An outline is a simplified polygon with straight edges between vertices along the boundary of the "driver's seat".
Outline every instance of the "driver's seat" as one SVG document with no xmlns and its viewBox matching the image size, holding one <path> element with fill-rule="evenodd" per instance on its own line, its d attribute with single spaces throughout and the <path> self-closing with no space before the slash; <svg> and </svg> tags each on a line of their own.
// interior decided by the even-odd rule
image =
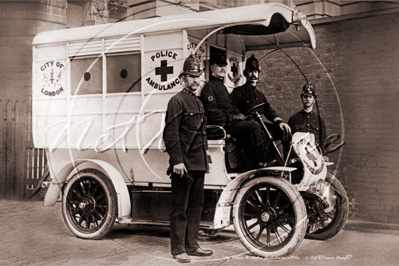
<svg viewBox="0 0 399 266">
<path fill-rule="evenodd" d="M 251 170 L 251 163 L 247 155 L 245 150 L 237 144 L 237 139 L 233 138 L 230 134 L 228 134 L 222 126 L 216 125 L 207 125 L 207 135 L 208 141 L 218 141 L 223 140 L 224 142 L 223 150 L 225 151 L 225 161 L 226 169 L 228 173 L 233 173 L 242 172 L 246 171 Z"/>
</svg>

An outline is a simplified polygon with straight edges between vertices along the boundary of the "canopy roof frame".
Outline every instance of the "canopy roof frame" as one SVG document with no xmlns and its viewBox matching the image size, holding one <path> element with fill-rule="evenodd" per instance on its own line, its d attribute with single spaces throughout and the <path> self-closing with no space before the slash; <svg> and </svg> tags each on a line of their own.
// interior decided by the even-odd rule
<svg viewBox="0 0 399 266">
<path fill-rule="evenodd" d="M 220 27 L 227 29 L 235 27 L 242 32 L 247 27 L 254 29 L 251 35 L 245 34 L 241 34 L 243 40 L 245 44 L 246 51 L 250 51 L 266 49 L 275 49 L 277 44 L 283 47 L 298 46 L 299 43 L 306 45 L 310 45 L 313 49 L 316 47 L 315 35 L 312 27 L 304 14 L 298 16 L 298 11 L 282 4 L 278 3 L 263 4 L 239 7 L 212 11 L 187 14 L 149 19 L 136 20 L 114 23 L 51 31 L 40 33 L 33 39 L 33 45 L 41 45 L 66 42 L 72 42 L 97 39 L 104 39 L 117 36 L 125 37 L 135 35 L 163 33 L 184 30 L 191 30 L 208 28 L 213 29 Z M 278 25 L 273 29 L 278 32 L 266 35 L 256 34 L 256 30 L 265 27 L 264 31 L 273 27 L 272 18 L 277 18 L 286 20 L 278 24 L 285 24 L 290 27 L 285 29 L 284 25 Z M 302 25 L 305 31 L 297 31 Z M 229 29 L 227 33 L 235 33 Z"/>
</svg>

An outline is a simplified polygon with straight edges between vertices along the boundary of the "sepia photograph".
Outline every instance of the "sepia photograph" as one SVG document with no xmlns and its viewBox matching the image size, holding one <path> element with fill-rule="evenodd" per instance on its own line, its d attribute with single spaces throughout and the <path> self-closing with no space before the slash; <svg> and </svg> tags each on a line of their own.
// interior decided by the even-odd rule
<svg viewBox="0 0 399 266">
<path fill-rule="evenodd" d="M 202 266 L 293 265 L 397 265 L 399 258 L 399 152 L 399 113 L 399 1 L 300 0 L 0 0 L 0 211 L 0 265 L 165 265 L 193 264 Z"/>
</svg>

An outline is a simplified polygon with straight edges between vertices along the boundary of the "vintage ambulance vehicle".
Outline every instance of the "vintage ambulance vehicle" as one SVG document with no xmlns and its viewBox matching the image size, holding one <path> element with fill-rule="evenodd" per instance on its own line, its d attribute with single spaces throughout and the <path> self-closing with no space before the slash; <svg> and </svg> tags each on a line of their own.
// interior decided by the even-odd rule
<svg viewBox="0 0 399 266">
<path fill-rule="evenodd" d="M 170 98 L 182 89 L 178 76 L 184 61 L 190 54 L 196 53 L 204 63 L 203 83 L 209 78 L 209 58 L 212 53 L 221 51 L 227 54 L 229 72 L 224 83 L 230 90 L 245 82 L 242 71 L 246 56 L 250 51 L 300 46 L 315 48 L 315 36 L 305 14 L 281 4 L 276 3 L 250 6 L 168 17 L 131 21 L 39 33 L 33 40 L 33 135 L 35 147 L 46 149 L 48 164 L 52 180 L 44 200 L 44 206 L 54 205 L 58 200 L 62 200 L 62 213 L 67 227 L 78 237 L 88 239 L 99 239 L 110 231 L 114 223 L 168 225 L 170 208 L 170 179 L 166 172 L 169 156 L 164 150 L 162 139 L 166 107 Z M 201 227 L 205 232 L 213 233 L 234 223 L 237 233 L 246 248 L 254 254 L 266 257 L 291 254 L 300 244 L 308 229 L 309 218 L 301 193 L 316 184 L 309 181 L 295 186 L 289 182 L 290 172 L 296 168 L 280 167 L 240 171 L 227 159 L 225 135 L 208 141 L 213 162 L 211 171 L 205 175 L 205 204 L 202 217 Z M 321 180 L 325 182 L 326 171 L 324 166 Z M 334 217 L 329 221 L 336 227 Z"/>
</svg>

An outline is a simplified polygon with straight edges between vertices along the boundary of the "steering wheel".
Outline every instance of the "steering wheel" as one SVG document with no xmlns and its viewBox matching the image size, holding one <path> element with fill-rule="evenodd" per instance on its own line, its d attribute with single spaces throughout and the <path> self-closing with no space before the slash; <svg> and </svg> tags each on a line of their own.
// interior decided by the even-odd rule
<svg viewBox="0 0 399 266">
<path fill-rule="evenodd" d="M 245 115 L 249 115 L 252 111 L 264 105 L 265 105 L 265 103 L 262 103 L 258 104 L 254 106 L 245 113 Z"/>
</svg>

